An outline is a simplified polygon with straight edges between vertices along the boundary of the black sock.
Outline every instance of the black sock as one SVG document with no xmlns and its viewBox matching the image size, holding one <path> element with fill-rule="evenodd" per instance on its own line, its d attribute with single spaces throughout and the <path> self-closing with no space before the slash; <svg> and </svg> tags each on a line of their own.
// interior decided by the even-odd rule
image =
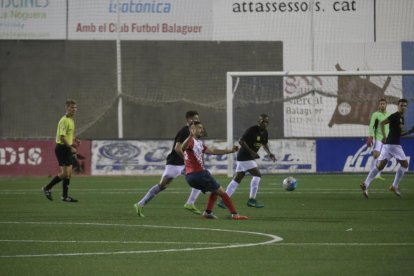
<svg viewBox="0 0 414 276">
<path fill-rule="evenodd" d="M 69 187 L 68 187 L 70 183 L 70 180 L 71 179 L 67 178 L 63 180 L 63 198 L 67 198 L 68 196 L 68 191 Z"/>
<path fill-rule="evenodd" d="M 54 186 L 62 180 L 59 176 L 55 176 L 48 185 L 45 186 L 45 189 L 48 190 L 52 189 L 53 187 Z"/>
</svg>

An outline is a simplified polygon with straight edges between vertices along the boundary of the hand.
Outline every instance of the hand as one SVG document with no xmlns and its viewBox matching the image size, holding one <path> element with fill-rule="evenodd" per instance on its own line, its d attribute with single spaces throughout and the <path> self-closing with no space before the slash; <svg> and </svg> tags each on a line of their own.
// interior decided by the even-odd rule
<svg viewBox="0 0 414 276">
<path fill-rule="evenodd" d="M 232 149 L 232 153 L 237 152 L 239 149 L 239 147 L 235 145 L 234 145 Z"/>
<path fill-rule="evenodd" d="M 371 147 L 373 144 L 373 137 L 371 136 L 370 135 L 367 139 L 367 143 L 366 143 L 368 147 Z"/>
</svg>

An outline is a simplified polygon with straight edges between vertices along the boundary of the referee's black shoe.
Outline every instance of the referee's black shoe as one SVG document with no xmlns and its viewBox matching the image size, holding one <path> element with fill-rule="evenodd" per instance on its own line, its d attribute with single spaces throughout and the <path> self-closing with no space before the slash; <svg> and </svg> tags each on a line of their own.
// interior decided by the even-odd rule
<svg viewBox="0 0 414 276">
<path fill-rule="evenodd" d="M 79 201 L 69 196 L 67 197 L 62 197 L 62 201 L 65 202 L 74 203 Z"/>
<path fill-rule="evenodd" d="M 43 188 L 41 189 L 46 198 L 51 201 L 53 200 L 52 196 L 51 191 L 50 189 L 46 189 L 45 187 L 41 187 Z"/>
</svg>

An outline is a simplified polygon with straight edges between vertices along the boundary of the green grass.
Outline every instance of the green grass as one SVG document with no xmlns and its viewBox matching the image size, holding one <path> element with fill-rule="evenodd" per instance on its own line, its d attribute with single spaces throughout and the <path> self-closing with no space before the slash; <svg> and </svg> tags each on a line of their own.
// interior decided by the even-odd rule
<svg viewBox="0 0 414 276">
<path fill-rule="evenodd" d="M 283 191 L 281 187 L 283 176 L 264 176 L 260 186 L 258 199 L 266 205 L 264 209 L 253 209 L 246 206 L 250 177 L 246 178 L 232 198 L 239 213 L 251 217 L 246 221 L 231 221 L 226 210 L 214 208 L 219 220 L 207 220 L 182 209 L 190 190 L 183 177 L 178 178 L 168 189 L 160 194 L 144 208 L 145 218 L 138 218 L 132 205 L 146 193 L 147 189 L 159 181 L 159 177 L 73 177 L 70 194 L 81 201 L 75 204 L 60 202 L 61 184 L 53 189 L 54 202 L 50 202 L 42 195 L 40 188 L 51 179 L 43 178 L 0 178 L 0 275 L 215 275 L 412 275 L 414 268 L 414 175 L 408 173 L 401 183 L 402 199 L 386 190 L 395 175 L 385 175 L 388 181 L 373 181 L 368 201 L 362 195 L 358 186 L 366 175 L 298 175 L 298 189 L 292 192 Z M 202 210 L 207 200 L 207 195 L 201 194 L 196 205 Z M 226 188 L 229 179 L 218 175 L 217 180 Z M 271 242 L 273 235 L 284 239 L 278 242 Z"/>
</svg>

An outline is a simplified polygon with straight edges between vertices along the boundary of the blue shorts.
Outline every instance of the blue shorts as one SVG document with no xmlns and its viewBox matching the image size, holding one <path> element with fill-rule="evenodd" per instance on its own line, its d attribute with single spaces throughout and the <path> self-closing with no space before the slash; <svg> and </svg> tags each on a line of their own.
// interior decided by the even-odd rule
<svg viewBox="0 0 414 276">
<path fill-rule="evenodd" d="M 186 175 L 186 180 L 189 185 L 194 188 L 200 190 L 204 193 L 208 191 L 213 192 L 219 189 L 220 186 L 212 176 L 209 171 L 205 170 L 203 170 L 203 171 L 191 173 Z"/>
</svg>

